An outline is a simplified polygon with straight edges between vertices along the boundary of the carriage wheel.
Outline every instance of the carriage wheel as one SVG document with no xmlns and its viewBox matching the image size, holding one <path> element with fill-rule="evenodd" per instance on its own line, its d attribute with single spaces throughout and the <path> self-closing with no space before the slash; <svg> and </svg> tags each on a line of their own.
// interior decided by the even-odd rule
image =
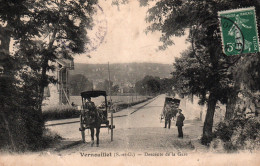
<svg viewBox="0 0 260 166">
<path fill-rule="evenodd" d="M 80 115 L 80 129 L 82 137 L 82 140 L 84 144 L 85 142 L 85 131 L 83 119 L 82 115 Z"/>
</svg>

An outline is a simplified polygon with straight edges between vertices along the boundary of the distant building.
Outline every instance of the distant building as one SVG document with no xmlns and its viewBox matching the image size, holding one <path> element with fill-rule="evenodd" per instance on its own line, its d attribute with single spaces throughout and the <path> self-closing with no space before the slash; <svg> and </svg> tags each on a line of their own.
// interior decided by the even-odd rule
<svg viewBox="0 0 260 166">
<path fill-rule="evenodd" d="M 70 104 L 70 97 L 68 81 L 69 77 L 69 72 L 70 70 L 74 70 L 74 62 L 72 58 L 72 60 L 64 59 L 58 59 L 54 64 L 56 68 L 55 71 L 48 73 L 50 75 L 55 77 L 56 80 L 57 78 L 57 83 L 55 84 L 49 84 L 48 87 L 45 88 L 44 93 L 44 97 L 43 106 L 63 105 Z"/>
</svg>

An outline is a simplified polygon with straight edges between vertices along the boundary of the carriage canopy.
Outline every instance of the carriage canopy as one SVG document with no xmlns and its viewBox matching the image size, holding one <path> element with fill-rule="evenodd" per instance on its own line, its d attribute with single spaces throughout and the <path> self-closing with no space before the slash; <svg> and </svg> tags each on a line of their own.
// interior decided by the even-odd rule
<svg viewBox="0 0 260 166">
<path fill-rule="evenodd" d="M 108 107 L 107 102 L 107 96 L 106 91 L 97 90 L 93 90 L 91 91 L 87 91 L 81 92 L 82 101 L 83 109 L 86 102 L 85 100 L 88 98 L 94 98 L 98 97 L 103 96 L 105 100 L 103 106 L 104 104 L 103 108 L 104 106 L 103 110 L 104 108 L 106 112 L 108 108 L 106 107 Z M 107 113 L 106 114 L 107 116 Z"/>
<path fill-rule="evenodd" d="M 179 106 L 180 104 L 180 100 L 175 98 L 170 97 L 166 97 L 165 100 L 165 104 L 172 103 L 173 103 Z"/>
<path fill-rule="evenodd" d="M 81 92 L 81 96 L 82 98 L 95 97 L 103 96 L 106 97 L 107 96 L 106 91 L 100 91 L 94 90 L 96 91 L 87 91 Z"/>
</svg>

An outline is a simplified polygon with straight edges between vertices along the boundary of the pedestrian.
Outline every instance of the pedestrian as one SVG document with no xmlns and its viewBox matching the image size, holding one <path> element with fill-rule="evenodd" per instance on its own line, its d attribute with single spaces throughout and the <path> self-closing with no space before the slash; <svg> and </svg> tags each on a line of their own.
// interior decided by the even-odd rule
<svg viewBox="0 0 260 166">
<path fill-rule="evenodd" d="M 182 128 L 184 124 L 183 123 L 184 119 L 185 120 L 184 114 L 183 116 L 182 111 L 183 110 L 179 109 L 179 114 L 177 118 L 176 125 L 178 129 L 178 136 L 179 138 L 183 138 L 183 132 Z"/>
<path fill-rule="evenodd" d="M 167 128 L 167 124 L 169 129 L 170 129 L 171 125 L 172 114 L 172 110 L 170 109 L 172 109 L 170 105 L 166 105 L 166 106 L 165 110 L 166 108 L 165 116 L 165 127 L 163 128 Z"/>
</svg>

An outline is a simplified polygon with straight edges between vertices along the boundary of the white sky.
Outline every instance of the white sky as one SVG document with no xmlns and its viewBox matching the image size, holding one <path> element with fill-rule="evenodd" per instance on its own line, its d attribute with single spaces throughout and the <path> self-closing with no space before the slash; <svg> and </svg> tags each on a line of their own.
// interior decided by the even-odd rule
<svg viewBox="0 0 260 166">
<path fill-rule="evenodd" d="M 174 38 L 175 45 L 171 46 L 167 50 L 163 51 L 157 51 L 159 45 L 162 45 L 159 41 L 160 33 L 158 32 L 145 34 L 144 30 L 149 25 L 145 21 L 146 12 L 149 7 L 139 7 L 139 2 L 136 0 L 130 1 L 129 4 L 123 5 L 119 7 L 111 5 L 111 0 L 103 1 L 105 0 L 100 0 L 99 3 L 100 6 L 103 10 L 103 15 L 101 11 L 98 12 L 98 19 L 105 18 L 107 22 L 107 33 L 104 40 L 97 48 L 97 49 L 85 54 L 76 55 L 74 61 L 77 63 L 108 63 L 106 62 L 115 63 L 140 62 L 153 62 L 158 63 L 171 64 L 174 62 L 174 58 L 179 56 L 182 51 L 188 47 L 188 43 L 185 42 L 187 35 L 183 37 L 179 38 Z M 92 37 L 95 31 L 95 26 L 92 31 Z M 89 59 L 87 55 L 92 56 Z"/>
</svg>

